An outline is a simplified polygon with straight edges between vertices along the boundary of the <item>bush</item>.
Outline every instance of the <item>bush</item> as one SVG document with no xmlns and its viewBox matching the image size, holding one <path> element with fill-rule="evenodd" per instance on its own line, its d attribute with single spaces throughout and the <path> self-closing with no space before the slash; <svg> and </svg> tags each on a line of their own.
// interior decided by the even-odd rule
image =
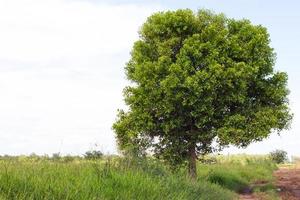
<svg viewBox="0 0 300 200">
<path fill-rule="evenodd" d="M 55 161 L 58 160 L 62 159 L 61 158 L 61 157 L 60 153 L 54 153 L 53 152 L 52 157 L 51 159 Z"/>
<path fill-rule="evenodd" d="M 98 150 L 99 151 L 95 150 L 92 150 L 94 151 L 88 151 L 83 155 L 85 159 L 93 160 L 97 159 L 101 159 L 103 157 L 103 153 L 102 152 Z"/>
<path fill-rule="evenodd" d="M 288 160 L 287 153 L 286 151 L 282 150 L 276 150 L 272 152 L 271 151 L 270 156 L 271 160 L 278 164 L 286 162 Z"/>
</svg>

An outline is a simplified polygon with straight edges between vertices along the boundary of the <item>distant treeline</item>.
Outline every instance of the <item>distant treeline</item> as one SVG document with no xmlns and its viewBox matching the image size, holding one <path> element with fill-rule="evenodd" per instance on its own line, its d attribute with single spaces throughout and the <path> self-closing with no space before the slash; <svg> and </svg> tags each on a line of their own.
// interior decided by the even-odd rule
<svg viewBox="0 0 300 200">
<path fill-rule="evenodd" d="M 46 154 L 42 155 L 38 155 L 34 153 L 33 153 L 29 155 L 0 155 L 0 159 L 3 160 L 13 160 L 18 159 L 23 160 L 21 159 L 40 160 L 55 160 L 70 161 L 84 159 L 93 160 L 112 157 L 116 157 L 118 155 L 105 155 L 102 151 L 96 150 L 90 150 L 92 151 L 88 151 L 81 155 L 69 155 L 71 154 L 64 155 L 58 152 L 59 153 L 54 153 L 51 155 Z"/>
</svg>

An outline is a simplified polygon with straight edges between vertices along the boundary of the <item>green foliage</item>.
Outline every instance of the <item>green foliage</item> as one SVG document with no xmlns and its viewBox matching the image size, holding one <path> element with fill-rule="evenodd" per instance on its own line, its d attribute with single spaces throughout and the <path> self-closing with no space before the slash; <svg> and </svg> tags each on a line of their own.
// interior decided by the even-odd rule
<svg viewBox="0 0 300 200">
<path fill-rule="evenodd" d="M 76 156 L 68 155 L 64 156 L 63 156 L 62 160 L 65 162 L 71 162 L 75 160 L 75 159 L 79 157 Z"/>
<path fill-rule="evenodd" d="M 238 192 L 240 192 L 249 187 L 254 183 L 259 182 L 273 183 L 273 176 L 272 174 L 275 169 L 277 169 L 275 164 L 266 156 L 258 156 L 238 155 L 235 156 L 213 156 L 217 161 L 213 164 L 209 165 L 205 164 L 200 164 L 198 167 L 198 172 L 200 179 L 205 179 L 210 182 L 219 184 L 226 188 Z"/>
<path fill-rule="evenodd" d="M 106 160 L 90 160 L 82 159 L 69 162 L 61 162 L 61 160 L 39 160 L 33 161 L 27 158 L 20 161 L 18 159 L 4 160 L 0 160 L 0 199 L 18 200 L 61 199 L 80 200 L 93 199 L 114 200 L 118 199 L 123 200 L 139 199 L 158 200 L 170 199 L 179 200 L 209 200 L 213 199 L 228 200 L 234 199 L 237 196 L 232 192 L 216 184 L 213 184 L 204 180 L 197 183 L 192 183 L 180 174 L 174 174 L 169 171 L 160 163 L 154 159 L 141 160 L 141 159 L 135 161 L 123 158 L 114 158 Z"/>
<path fill-rule="evenodd" d="M 217 169 L 219 170 L 211 170 L 208 175 L 207 178 L 208 181 L 214 183 L 218 184 L 229 189 L 239 192 L 244 191 L 242 190 L 248 186 L 248 184 L 242 177 L 237 175 L 236 172 L 226 171 L 222 169 Z"/>
<path fill-rule="evenodd" d="M 125 68 L 127 78 L 134 83 L 124 89 L 125 101 L 129 108 L 127 112 L 120 110 L 116 121 L 113 126 L 121 150 L 132 150 L 143 155 L 150 149 L 156 156 L 169 161 L 172 165 L 180 164 L 195 157 L 194 153 L 203 155 L 231 144 L 241 147 L 245 147 L 252 142 L 261 140 L 269 136 L 272 131 L 280 131 L 288 127 L 292 116 L 288 108 L 287 73 L 274 71 L 275 54 L 270 45 L 269 35 L 263 26 L 251 24 L 249 20 L 240 20 L 230 19 L 222 14 L 215 14 L 206 10 L 199 10 L 196 14 L 189 10 L 176 10 L 178 11 L 158 12 L 149 17 L 140 30 L 140 39 L 136 41 L 131 53 L 131 58 Z M 212 145 L 215 141 L 217 146 Z"/>
<path fill-rule="evenodd" d="M 0 199 L 18 200 L 61 199 L 81 200 L 90 199 L 120 199 L 124 200 L 135 199 L 141 199 L 158 200 L 162 199 L 187 200 L 210 200 L 214 199 L 223 200 L 231 200 L 237 197 L 234 193 L 240 191 L 256 182 L 264 182 L 268 184 L 260 186 L 254 186 L 253 191 L 261 193 L 269 193 L 276 199 L 275 187 L 271 184 L 273 179 L 272 174 L 276 167 L 274 163 L 269 159 L 265 157 L 257 157 L 242 155 L 240 156 L 211 156 L 217 161 L 212 164 L 206 164 L 198 163 L 198 173 L 200 178 L 195 183 L 188 180 L 182 170 L 174 172 L 169 170 L 167 166 L 157 159 L 151 158 L 115 157 L 104 157 L 100 160 L 89 160 L 74 156 L 72 161 L 68 159 L 66 163 L 63 156 L 58 160 L 50 159 L 44 156 L 35 156 L 40 159 L 32 159 L 31 156 L 11 157 L 0 157 Z"/>
<path fill-rule="evenodd" d="M 51 160 L 60 160 L 61 159 L 61 155 L 58 151 L 58 153 L 53 153 L 51 158 L 53 159 Z"/>
<path fill-rule="evenodd" d="M 286 151 L 282 150 L 276 150 L 272 152 L 270 152 L 270 157 L 274 162 L 278 164 L 286 162 L 288 160 L 287 153 Z"/>
<path fill-rule="evenodd" d="M 103 153 L 101 151 L 97 150 L 91 150 L 93 151 L 88 151 L 84 154 L 84 158 L 87 159 L 95 160 L 96 159 L 101 159 L 103 157 Z"/>
</svg>

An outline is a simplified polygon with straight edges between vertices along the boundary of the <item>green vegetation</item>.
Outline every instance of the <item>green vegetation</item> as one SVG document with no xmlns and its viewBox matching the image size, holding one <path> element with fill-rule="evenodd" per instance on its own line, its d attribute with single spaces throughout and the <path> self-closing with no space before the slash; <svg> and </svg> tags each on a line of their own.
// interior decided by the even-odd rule
<svg viewBox="0 0 300 200">
<path fill-rule="evenodd" d="M 237 156 L 219 156 L 217 159 L 217 163 L 210 165 L 200 164 L 198 172 L 199 176 L 199 179 L 205 179 L 212 183 L 216 183 L 220 185 L 225 188 L 238 192 L 242 192 L 246 188 L 258 182 L 272 183 L 273 179 L 272 172 L 277 168 L 275 163 L 271 162 L 266 156 L 254 156 L 241 155 Z"/>
<path fill-rule="evenodd" d="M 84 154 L 84 158 L 92 160 L 95 159 L 99 159 L 103 157 L 103 153 L 102 152 L 98 150 L 99 151 L 95 150 L 91 150 L 93 151 L 88 151 Z"/>
<path fill-rule="evenodd" d="M 288 162 L 287 152 L 283 150 L 277 150 L 270 152 L 270 157 L 274 162 L 278 164 L 285 163 L 287 160 Z"/>
<path fill-rule="evenodd" d="M 270 45 L 270 39 L 266 28 L 260 25 L 254 25 L 248 20 L 237 20 L 228 18 L 223 14 L 216 14 L 207 10 L 200 10 L 196 13 L 187 9 L 155 13 L 150 16 L 140 29 L 140 39 L 135 42 L 131 54 L 131 58 L 125 68 L 127 79 L 134 83 L 125 88 L 124 93 L 125 102 L 129 109 L 125 111 L 120 110 L 117 120 L 113 126 L 117 137 L 120 149 L 125 150 L 136 148 L 136 154 L 143 155 L 144 150 L 152 150 L 155 156 L 169 162 L 174 168 L 178 165 L 188 165 L 188 171 L 191 178 L 196 179 L 196 161 L 198 157 L 221 149 L 230 144 L 240 147 L 244 147 L 255 141 L 260 141 L 268 137 L 272 131 L 280 131 L 289 127 L 292 116 L 288 107 L 287 73 L 275 71 L 273 67 L 275 63 L 275 54 L 273 49 Z"/>
<path fill-rule="evenodd" d="M 0 158 L 0 199 L 31 200 L 72 199 L 76 200 L 97 199 L 112 200 L 118 199 L 122 200 L 141 199 L 161 200 L 168 199 L 194 200 L 198 199 L 203 200 L 227 200 L 236 199 L 238 195 L 234 192 L 239 192 L 253 183 L 258 181 L 262 181 L 272 183 L 272 171 L 277 167 L 266 157 L 251 157 L 241 156 L 237 157 L 215 156 L 213 158 L 216 162 L 209 164 L 198 163 L 198 177 L 197 181 L 190 181 L 186 176 L 184 169 L 180 169 L 176 171 L 172 171 L 159 161 L 151 158 L 145 159 L 135 159 L 123 158 L 115 156 L 105 156 L 100 159 L 89 160 L 78 157 L 70 158 L 70 156 L 57 158 L 42 157 L 36 156 L 26 157 L 4 157 Z M 213 159 L 211 158 L 205 158 L 204 160 Z"/>
<path fill-rule="evenodd" d="M 288 107 L 287 73 L 273 70 L 276 55 L 270 45 L 269 33 L 262 25 L 253 25 L 250 21 L 230 19 L 222 14 L 215 14 L 206 10 L 200 10 L 196 13 L 187 9 L 156 13 L 149 17 L 141 28 L 139 40 L 134 44 L 130 60 L 125 67 L 126 77 L 134 83 L 124 89 L 125 104 L 129 107 L 127 111 L 120 110 L 116 121 L 113 126 L 120 149 L 124 157 L 102 155 L 101 151 L 88 151 L 81 157 L 61 156 L 58 152 L 51 157 L 33 155 L 20 157 L 3 156 L 0 160 L 0 199 L 17 200 L 78 200 L 132 200 L 163 200 L 167 199 L 182 200 L 226 200 L 237 199 L 237 193 L 250 190 L 271 199 L 277 198 L 273 182 L 272 172 L 276 169 L 276 163 L 283 162 L 286 156 L 285 152 L 275 151 L 269 156 L 208 156 L 211 152 L 216 152 L 229 145 L 245 147 L 251 143 L 268 137 L 273 130 L 278 132 L 289 127 L 292 116 Z M 184 169 L 188 166 L 188 176 Z"/>
</svg>

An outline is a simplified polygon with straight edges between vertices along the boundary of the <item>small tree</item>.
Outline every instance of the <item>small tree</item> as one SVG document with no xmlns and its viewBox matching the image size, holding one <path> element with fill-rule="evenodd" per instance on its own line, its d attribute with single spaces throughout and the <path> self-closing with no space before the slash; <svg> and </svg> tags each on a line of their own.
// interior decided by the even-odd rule
<svg viewBox="0 0 300 200">
<path fill-rule="evenodd" d="M 282 150 L 277 150 L 270 152 L 270 156 L 271 160 L 272 160 L 276 163 L 278 164 L 286 162 L 288 160 L 287 153 L 286 151 Z"/>
<path fill-rule="evenodd" d="M 84 158 L 87 159 L 93 160 L 100 159 L 103 157 L 103 153 L 102 152 L 98 150 L 99 151 L 95 150 L 92 150 L 94 151 L 88 151 L 84 154 Z"/>
<path fill-rule="evenodd" d="M 125 102 L 130 109 L 126 112 L 120 109 L 117 120 L 113 125 L 120 149 L 124 150 L 128 147 L 134 147 L 138 150 L 143 148 L 153 151 L 154 155 L 169 162 L 174 166 L 188 162 L 189 175 L 196 179 L 196 159 L 200 156 L 222 148 L 230 144 L 240 147 L 245 147 L 252 142 L 259 141 L 269 136 L 272 131 L 280 131 L 288 127 L 291 117 L 288 107 L 287 73 L 274 71 L 275 54 L 270 45 L 270 40 L 266 28 L 259 25 L 253 25 L 247 20 L 236 20 L 227 18 L 222 14 L 217 15 L 207 10 L 200 10 L 195 14 L 190 10 L 178 10 L 176 11 L 160 12 L 150 16 L 140 30 L 140 39 L 134 44 L 130 60 L 125 68 L 127 78 L 134 83 L 124 89 Z"/>
</svg>

